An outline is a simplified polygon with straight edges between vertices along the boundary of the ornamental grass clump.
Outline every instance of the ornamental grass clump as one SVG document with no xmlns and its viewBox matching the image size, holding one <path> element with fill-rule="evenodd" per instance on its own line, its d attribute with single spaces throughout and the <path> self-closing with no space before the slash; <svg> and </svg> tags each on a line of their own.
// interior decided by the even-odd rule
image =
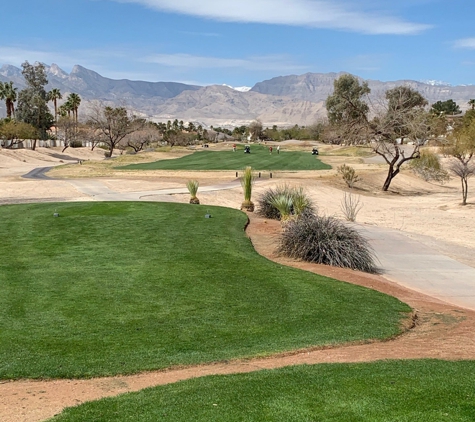
<svg viewBox="0 0 475 422">
<path fill-rule="evenodd" d="M 191 196 L 189 203 L 192 204 L 200 204 L 200 200 L 198 199 L 196 195 L 199 187 L 199 182 L 196 180 L 189 180 L 186 185 L 189 192 Z"/>
<path fill-rule="evenodd" d="M 377 273 L 378 269 L 375 263 L 374 253 L 367 240 L 351 227 L 333 217 L 325 217 L 307 213 L 303 213 L 299 218 L 288 221 L 281 236 L 278 252 L 285 256 L 310 262 L 348 268 L 371 273 Z"/>
<path fill-rule="evenodd" d="M 287 221 L 291 217 L 293 208 L 293 204 L 292 197 L 288 194 L 283 193 L 275 196 L 270 199 L 270 203 L 273 207 L 279 211 L 280 219 L 283 222 Z"/>
<path fill-rule="evenodd" d="M 251 200 L 252 193 L 252 189 L 254 182 L 254 175 L 251 168 L 249 166 L 245 168 L 243 175 L 240 180 L 244 193 L 244 200 L 241 205 L 241 210 L 252 212 L 254 211 L 254 204 Z"/>
<path fill-rule="evenodd" d="M 315 212 L 312 202 L 305 193 L 303 187 L 290 187 L 286 185 L 283 185 L 268 189 L 258 198 L 257 204 L 258 202 L 257 214 L 266 218 L 280 220 L 288 218 L 290 216 L 299 215 L 305 212 Z M 279 210 L 282 205 L 283 207 L 283 213 Z M 290 203 L 290 210 L 289 207 L 289 201 Z M 282 214 L 288 214 L 285 216 Z"/>
</svg>

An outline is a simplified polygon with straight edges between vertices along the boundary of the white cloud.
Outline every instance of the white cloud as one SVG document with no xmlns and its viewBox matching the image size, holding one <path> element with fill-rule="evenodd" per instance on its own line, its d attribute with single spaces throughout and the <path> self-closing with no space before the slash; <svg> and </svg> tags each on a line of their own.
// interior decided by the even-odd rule
<svg viewBox="0 0 475 422">
<path fill-rule="evenodd" d="M 32 63 L 39 61 L 38 62 L 48 63 L 61 61 L 59 62 L 64 63 L 68 66 L 70 63 L 67 57 L 63 56 L 57 52 L 51 52 L 25 48 L 25 47 L 20 46 L 18 47 L 0 47 L 0 63 L 11 64 L 19 67 L 26 59 Z"/>
<path fill-rule="evenodd" d="M 31 49 L 24 46 L 0 46 L 0 64 L 10 64 L 18 67 L 27 59 L 30 63 L 39 62 L 47 64 L 56 63 L 66 70 L 70 70 L 76 63 L 86 67 L 91 66 L 97 68 L 97 63 L 103 61 L 108 58 L 124 58 L 128 57 L 127 52 L 115 51 L 111 49 L 107 50 L 70 50 L 67 52 L 42 50 L 38 49 Z"/>
<path fill-rule="evenodd" d="M 273 55 L 242 58 L 224 58 L 201 56 L 186 54 L 180 54 L 156 54 L 148 56 L 143 59 L 144 62 L 158 64 L 165 66 L 174 67 L 184 69 L 188 68 L 195 69 L 209 69 L 213 68 L 230 69 L 237 69 L 253 71 L 277 71 L 294 72 L 309 70 L 306 66 L 299 65 L 294 63 L 285 56 L 277 55 Z"/>
<path fill-rule="evenodd" d="M 459 48 L 471 49 L 475 49 L 475 38 L 467 38 L 463 39 L 460 39 L 454 42 L 454 47 Z"/>
<path fill-rule="evenodd" d="M 346 30 L 369 34 L 415 34 L 430 29 L 430 25 L 415 23 L 383 13 L 357 10 L 349 1 L 337 0 L 220 0 L 202 0 L 198 2 L 194 0 L 114 0 L 121 2 L 138 3 L 157 10 L 177 13 L 230 22 L 241 22 L 303 26 Z"/>
</svg>

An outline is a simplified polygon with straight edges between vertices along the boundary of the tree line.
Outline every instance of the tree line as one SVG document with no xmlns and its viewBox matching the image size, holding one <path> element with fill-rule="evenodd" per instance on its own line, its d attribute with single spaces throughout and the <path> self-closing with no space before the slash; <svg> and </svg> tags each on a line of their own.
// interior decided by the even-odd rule
<svg viewBox="0 0 475 422">
<path fill-rule="evenodd" d="M 22 73 L 27 87 L 19 92 L 12 82 L 0 83 L 0 99 L 5 100 L 7 118 L 0 120 L 0 137 L 3 141 L 2 147 L 11 148 L 25 140 L 33 140 L 32 149 L 36 148 L 37 140 L 58 139 L 62 141 L 65 149 L 71 146 L 82 146 L 84 140 L 94 149 L 98 145 L 106 146 L 110 157 L 116 149 L 124 150 L 128 148 L 137 152 L 148 146 L 161 142 L 171 146 L 184 146 L 202 142 L 216 142 L 223 139 L 235 141 L 258 140 L 313 139 L 318 137 L 318 127 L 305 127 L 296 125 L 290 128 L 263 128 L 262 123 L 256 120 L 248 126 L 242 125 L 231 130 L 226 128 L 214 127 L 205 128 L 201 125 L 176 119 L 165 123 L 156 123 L 137 116 L 125 107 L 114 107 L 98 102 L 93 103 L 86 119 L 79 121 L 78 114 L 81 98 L 77 93 L 71 93 L 62 104 L 57 103 L 64 98 L 58 87 L 46 91 L 48 81 L 45 66 L 41 63 L 31 64 L 26 60 L 22 65 Z M 48 102 L 53 104 L 54 115 L 49 111 Z"/>
</svg>

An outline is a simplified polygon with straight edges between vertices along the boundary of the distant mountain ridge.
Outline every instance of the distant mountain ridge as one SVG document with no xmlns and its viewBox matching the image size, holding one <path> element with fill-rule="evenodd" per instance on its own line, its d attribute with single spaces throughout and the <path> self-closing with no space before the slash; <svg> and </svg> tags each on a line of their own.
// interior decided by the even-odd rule
<svg viewBox="0 0 475 422">
<path fill-rule="evenodd" d="M 180 120 L 199 122 L 208 125 L 232 126 L 246 124 L 258 118 L 266 125 L 289 125 L 298 124 L 307 125 L 326 115 L 324 104 L 327 97 L 332 93 L 334 80 L 345 73 L 308 73 L 301 75 L 280 76 L 257 83 L 250 89 L 246 87 L 233 88 L 228 85 L 199 86 L 173 82 L 153 82 L 110 79 L 79 65 L 75 65 L 69 74 L 53 63 L 51 66 L 45 65 L 49 82 L 47 89 L 59 88 L 65 97 L 72 92 L 78 93 L 83 100 L 80 109 L 80 114 L 87 114 L 91 100 L 100 100 L 111 104 L 128 106 L 143 116 L 156 121 L 172 120 L 176 118 Z M 431 104 L 441 100 L 453 99 L 465 110 L 470 98 L 475 98 L 475 86 L 453 86 L 433 81 L 422 82 L 407 80 L 387 82 L 368 80 L 374 98 L 382 98 L 385 91 L 399 85 L 407 85 L 421 92 Z M 12 81 L 20 89 L 24 88 L 25 84 L 20 68 L 4 64 L 0 69 L 0 81 Z M 0 117 L 5 115 L 4 104 L 0 101 Z"/>
<path fill-rule="evenodd" d="M 201 88 L 200 86 L 190 85 L 174 82 L 157 82 L 131 81 L 126 79 L 116 80 L 104 77 L 92 70 L 87 69 L 79 65 L 75 65 L 69 74 L 61 69 L 58 65 L 53 64 L 50 66 L 45 65 L 49 83 L 48 82 L 47 89 L 58 88 L 64 93 L 76 92 L 82 97 L 89 100 L 95 99 L 110 100 L 121 98 L 134 98 L 138 97 L 149 98 L 159 97 L 164 99 L 171 98 L 179 94 L 185 90 L 196 90 Z M 20 69 L 10 65 L 3 65 L 0 69 L 0 80 L 5 81 L 12 80 L 20 89 L 24 88 L 25 83 Z"/>
<path fill-rule="evenodd" d="M 303 99 L 315 102 L 325 101 L 328 96 L 333 92 L 333 81 L 347 72 L 341 72 L 339 73 L 308 73 L 301 75 L 293 75 L 277 77 L 255 84 L 251 91 L 271 95 L 286 96 L 295 99 Z M 445 85 L 441 82 L 428 81 L 429 83 L 411 80 L 402 80 L 386 82 L 382 82 L 377 80 L 366 80 L 371 90 L 371 96 L 376 97 L 383 96 L 385 91 L 401 85 L 409 86 L 417 90 L 432 104 L 440 100 L 443 101 L 452 99 L 458 103 L 463 109 L 467 108 L 467 103 L 471 98 L 475 98 L 475 86 L 469 85 L 457 86 Z"/>
</svg>

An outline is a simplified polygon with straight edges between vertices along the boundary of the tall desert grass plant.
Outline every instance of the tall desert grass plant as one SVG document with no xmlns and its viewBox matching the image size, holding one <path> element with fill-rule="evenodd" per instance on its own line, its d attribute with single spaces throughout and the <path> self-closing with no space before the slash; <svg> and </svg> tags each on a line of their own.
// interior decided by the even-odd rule
<svg viewBox="0 0 475 422">
<path fill-rule="evenodd" d="M 189 203 L 192 204 L 200 204 L 200 202 L 196 195 L 199 187 L 199 182 L 196 180 L 189 180 L 186 185 L 191 197 Z"/>
<path fill-rule="evenodd" d="M 267 189 L 258 199 L 258 207 L 257 211 L 258 215 L 266 218 L 279 220 L 284 219 L 294 215 L 296 216 L 306 212 L 316 212 L 312 202 L 305 193 L 303 187 L 291 187 L 287 185 L 281 185 L 274 188 Z M 283 214 L 281 211 L 281 206 L 283 206 Z"/>
<path fill-rule="evenodd" d="M 310 262 L 354 269 L 371 273 L 378 273 L 374 254 L 367 240 L 354 229 L 343 222 L 333 217 L 326 217 L 304 213 L 299 218 L 288 221 L 282 234 L 279 246 L 277 251 L 285 256 Z"/>
<path fill-rule="evenodd" d="M 241 210 L 252 212 L 254 211 L 254 204 L 251 199 L 252 195 L 252 189 L 254 182 L 254 174 L 251 167 L 246 167 L 240 180 L 244 195 L 244 200 L 241 206 Z"/>
</svg>

